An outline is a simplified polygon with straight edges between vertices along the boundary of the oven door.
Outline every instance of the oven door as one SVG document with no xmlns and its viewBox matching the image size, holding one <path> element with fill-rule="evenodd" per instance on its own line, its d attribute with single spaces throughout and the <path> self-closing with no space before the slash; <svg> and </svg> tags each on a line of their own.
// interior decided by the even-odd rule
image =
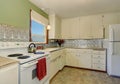
<svg viewBox="0 0 120 84">
<path fill-rule="evenodd" d="M 32 61 L 27 63 L 26 63 L 22 65 L 20 65 L 20 84 L 38 84 L 41 82 L 37 79 L 36 72 L 36 67 L 37 61 Z"/>
<path fill-rule="evenodd" d="M 49 84 L 49 79 L 50 81 L 49 76 L 49 70 L 50 66 L 49 68 L 50 61 L 50 57 L 48 56 L 46 56 L 46 62 L 47 66 L 46 64 L 47 70 L 47 74 L 42 80 L 38 80 L 36 73 L 36 67 L 37 69 L 36 65 L 38 61 L 38 59 L 33 61 L 31 61 L 22 65 L 20 65 L 20 84 Z"/>
</svg>

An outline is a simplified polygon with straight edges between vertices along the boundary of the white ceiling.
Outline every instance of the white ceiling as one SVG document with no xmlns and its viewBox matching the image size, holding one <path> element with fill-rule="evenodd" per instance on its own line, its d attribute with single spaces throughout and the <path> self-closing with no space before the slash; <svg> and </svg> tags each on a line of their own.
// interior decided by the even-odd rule
<svg viewBox="0 0 120 84">
<path fill-rule="evenodd" d="M 79 16 L 84 15 L 95 14 L 109 12 L 113 12 L 120 11 L 120 0 L 29 0 L 33 3 L 48 13 L 48 12 L 52 12 L 51 11 L 55 13 L 62 18 L 67 18 Z"/>
</svg>

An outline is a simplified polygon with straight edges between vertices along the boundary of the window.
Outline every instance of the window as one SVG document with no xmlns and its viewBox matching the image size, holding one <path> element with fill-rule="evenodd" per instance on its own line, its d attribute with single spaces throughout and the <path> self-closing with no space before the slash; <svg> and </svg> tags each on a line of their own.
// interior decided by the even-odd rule
<svg viewBox="0 0 120 84">
<path fill-rule="evenodd" d="M 47 43 L 47 29 L 46 29 L 48 22 L 48 20 L 36 12 L 32 10 L 31 13 L 31 23 L 30 36 L 30 41 L 34 42 L 43 43 Z"/>
<path fill-rule="evenodd" d="M 45 42 L 46 42 L 45 36 L 46 38 L 46 31 L 45 33 L 46 29 L 45 26 L 42 24 L 36 21 L 32 20 L 31 23 L 31 33 L 32 41 L 37 42 L 42 42 L 40 43 Z"/>
</svg>

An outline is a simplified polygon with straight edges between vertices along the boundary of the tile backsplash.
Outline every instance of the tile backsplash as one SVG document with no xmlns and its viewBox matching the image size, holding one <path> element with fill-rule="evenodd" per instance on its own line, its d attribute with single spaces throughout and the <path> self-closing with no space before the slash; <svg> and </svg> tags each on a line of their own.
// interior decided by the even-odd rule
<svg viewBox="0 0 120 84">
<path fill-rule="evenodd" d="M 103 40 L 101 39 L 92 39 L 90 40 L 65 40 L 65 42 L 63 46 L 65 47 L 69 47 L 82 48 L 102 48 L 103 46 Z"/>
<path fill-rule="evenodd" d="M 29 31 L 25 29 L 16 27 L 10 25 L 4 24 L 0 24 L 0 41 L 5 42 L 29 42 Z"/>
</svg>

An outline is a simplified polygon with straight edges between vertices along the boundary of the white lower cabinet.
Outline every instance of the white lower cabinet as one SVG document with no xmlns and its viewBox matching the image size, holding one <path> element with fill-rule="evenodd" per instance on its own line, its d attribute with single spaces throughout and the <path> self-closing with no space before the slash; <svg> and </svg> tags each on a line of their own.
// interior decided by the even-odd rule
<svg viewBox="0 0 120 84">
<path fill-rule="evenodd" d="M 81 49 L 66 49 L 66 65 L 77 67 L 86 68 L 91 68 L 91 54 L 90 56 L 91 50 Z"/>
<path fill-rule="evenodd" d="M 89 68 L 90 70 L 91 66 L 91 55 L 88 53 L 83 53 L 85 54 L 80 54 L 79 57 L 79 67 L 84 68 Z"/>
<path fill-rule="evenodd" d="M 50 60 L 50 79 L 60 70 L 64 67 L 65 63 L 64 54 L 64 49 L 56 51 L 50 53 L 51 57 L 50 55 L 51 62 Z"/>
<path fill-rule="evenodd" d="M 18 84 L 18 76 L 19 78 L 18 73 L 18 63 L 13 63 L 15 64 L 11 64 L 3 66 L 2 69 L 0 66 L 0 84 Z"/>
<path fill-rule="evenodd" d="M 66 49 L 66 65 L 70 66 L 74 66 L 78 67 L 79 66 L 79 62 L 78 59 L 79 61 L 78 56 L 76 52 L 76 51 L 73 50 L 75 49 Z"/>
<path fill-rule="evenodd" d="M 84 49 L 75 49 L 65 48 L 67 49 L 63 49 L 55 51 L 50 53 L 51 57 L 50 55 L 51 60 L 50 65 L 50 79 L 60 70 L 66 65 L 69 66 L 77 67 L 82 68 L 91 69 L 95 70 L 106 71 L 106 50 L 100 50 Z"/>
<path fill-rule="evenodd" d="M 106 50 L 100 50 L 102 51 L 98 50 L 86 49 L 66 49 L 66 65 L 75 67 L 84 68 L 97 70 L 106 71 Z"/>
<path fill-rule="evenodd" d="M 92 59 L 92 69 L 100 70 L 105 71 L 106 71 L 106 50 L 103 51 L 93 50 Z"/>
</svg>

